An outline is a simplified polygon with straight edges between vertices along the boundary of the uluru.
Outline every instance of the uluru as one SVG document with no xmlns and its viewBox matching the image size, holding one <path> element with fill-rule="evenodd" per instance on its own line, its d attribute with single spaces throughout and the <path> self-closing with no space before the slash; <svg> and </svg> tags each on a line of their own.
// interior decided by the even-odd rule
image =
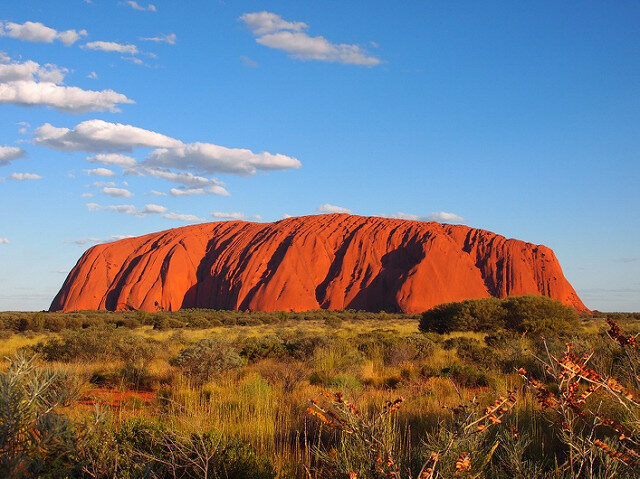
<svg viewBox="0 0 640 479">
<path fill-rule="evenodd" d="M 202 308 L 271 311 L 302 311 L 316 309 L 419 312 L 445 302 L 476 298 L 530 294 L 546 296 L 583 311 L 587 309 L 565 277 L 553 251 L 547 247 L 505 237 L 491 232 L 462 225 L 340 214 L 331 214 L 289 218 L 271 223 L 232 221 L 198 224 L 97 245 L 87 250 L 69 274 L 50 307 L 51 311 L 111 310 L 171 311 L 186 308 Z"/>
</svg>

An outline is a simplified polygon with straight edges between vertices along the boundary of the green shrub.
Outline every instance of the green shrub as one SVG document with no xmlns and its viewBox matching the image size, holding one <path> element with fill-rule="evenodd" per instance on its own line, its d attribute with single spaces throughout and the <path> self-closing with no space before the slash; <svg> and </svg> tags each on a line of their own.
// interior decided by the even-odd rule
<svg viewBox="0 0 640 479">
<path fill-rule="evenodd" d="M 146 364 L 154 357 L 158 349 L 158 343 L 154 341 L 134 334 L 128 330 L 108 328 L 89 328 L 79 331 L 64 330 L 58 338 L 51 338 L 38 344 L 34 349 L 48 361 L 97 361 L 113 359 L 118 359 L 133 364 Z"/>
<path fill-rule="evenodd" d="M 272 358 L 276 359 L 281 358 L 287 355 L 287 349 L 283 341 L 279 338 L 271 336 L 266 337 L 253 337 L 247 338 L 242 342 L 240 355 L 250 361 L 254 361 L 259 359 Z"/>
<path fill-rule="evenodd" d="M 421 331 L 426 332 L 448 333 L 454 331 L 495 331 L 506 329 L 521 332 L 528 331 L 532 333 L 559 332 L 574 328 L 578 325 L 578 314 L 574 309 L 556 300 L 542 296 L 526 295 L 515 297 L 508 297 L 504 299 L 490 298 L 475 299 L 458 302 L 441 304 L 423 313 L 419 325 Z"/>
<path fill-rule="evenodd" d="M 456 363 L 441 370 L 441 375 L 449 378 L 461 386 L 468 387 L 485 387 L 489 385 L 489 380 L 486 374 L 478 369 L 466 364 L 458 364 Z"/>
<path fill-rule="evenodd" d="M 229 342 L 223 340 L 212 338 L 205 338 L 181 350 L 177 357 L 171 360 L 171 364 L 184 370 L 197 381 L 202 382 L 208 378 L 227 371 L 241 367 L 245 363 L 238 353 Z"/>
<path fill-rule="evenodd" d="M 503 307 L 506 311 L 505 324 L 506 328 L 520 332 L 528 331 L 534 333 L 557 332 L 565 332 L 573 330 L 577 327 L 579 318 L 576 310 L 569 306 L 564 305 L 559 301 L 548 298 L 530 295 L 515 297 L 509 297 L 503 300 Z"/>
</svg>

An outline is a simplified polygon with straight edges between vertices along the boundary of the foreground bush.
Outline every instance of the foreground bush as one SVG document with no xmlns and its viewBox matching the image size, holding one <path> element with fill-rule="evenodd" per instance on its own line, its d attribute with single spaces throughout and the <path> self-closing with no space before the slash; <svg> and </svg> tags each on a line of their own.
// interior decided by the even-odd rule
<svg viewBox="0 0 640 479">
<path fill-rule="evenodd" d="M 245 363 L 236 350 L 228 341 L 212 338 L 205 338 L 181 350 L 178 356 L 171 361 L 171 364 L 182 369 L 195 380 L 201 383 L 214 376 L 242 366 Z"/>
<path fill-rule="evenodd" d="M 495 331 L 503 329 L 520 332 L 542 333 L 559 332 L 575 329 L 578 324 L 578 313 L 571 307 L 567 306 L 556 300 L 541 296 L 526 295 L 517 297 L 508 297 L 504 299 L 490 298 L 475 299 L 439 305 L 423 313 L 419 325 L 421 331 L 431 331 L 439 333 L 448 333 L 454 331 Z"/>
</svg>

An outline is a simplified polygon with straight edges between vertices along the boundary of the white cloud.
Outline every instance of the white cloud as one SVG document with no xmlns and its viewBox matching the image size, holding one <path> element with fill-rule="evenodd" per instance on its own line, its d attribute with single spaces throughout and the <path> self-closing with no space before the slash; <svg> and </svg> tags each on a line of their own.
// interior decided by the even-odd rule
<svg viewBox="0 0 640 479">
<path fill-rule="evenodd" d="M 166 212 L 167 208 L 163 206 L 155 204 L 146 204 L 142 210 L 140 212 L 143 214 L 161 214 Z"/>
<path fill-rule="evenodd" d="M 140 37 L 140 40 L 146 41 L 150 41 L 158 43 L 165 43 L 173 45 L 177 42 L 177 37 L 175 33 L 171 33 L 169 34 L 164 34 L 154 37 Z"/>
<path fill-rule="evenodd" d="M 150 11 L 154 12 L 158 10 L 157 9 L 156 6 L 150 3 L 146 6 L 146 7 L 139 4 L 135 1 L 133 0 L 129 0 L 123 3 L 121 1 L 121 4 L 130 6 L 132 9 L 140 11 Z"/>
<path fill-rule="evenodd" d="M 401 219 L 407 220 L 418 221 L 424 220 L 424 218 L 419 215 L 400 212 L 399 212 L 394 215 L 391 216 L 392 218 Z"/>
<path fill-rule="evenodd" d="M 229 220 L 241 220 L 245 218 L 245 217 L 244 213 L 240 212 L 225 212 L 215 211 L 211 213 L 211 216 L 218 219 Z"/>
<path fill-rule="evenodd" d="M 88 203 L 86 206 L 89 211 L 97 211 L 101 210 L 106 211 L 114 211 L 120 213 L 142 218 L 151 215 L 162 215 L 162 217 L 166 219 L 187 222 L 200 222 L 206 220 L 195 215 L 170 212 L 169 213 L 167 208 L 161 205 L 153 204 L 147 204 L 142 208 L 138 209 L 134 205 L 128 204 L 102 206 L 96 203 Z"/>
<path fill-rule="evenodd" d="M 39 105 L 46 106 L 67 112 L 78 113 L 83 113 L 91 111 L 105 111 L 118 112 L 117 104 L 131 104 L 135 102 L 124 95 L 111 90 L 104 90 L 100 91 L 86 90 L 76 87 L 58 85 L 50 82 L 19 81 L 0 83 L 0 103 L 9 103 L 27 106 L 34 106 Z"/>
<path fill-rule="evenodd" d="M 287 214 L 286 213 L 282 215 L 282 219 L 286 219 L 294 217 L 293 215 Z"/>
<path fill-rule="evenodd" d="M 130 197 L 134 194 L 129 191 L 129 190 L 122 188 L 107 187 L 103 187 L 101 191 L 105 194 L 106 194 L 113 197 Z"/>
<path fill-rule="evenodd" d="M 105 168 L 96 168 L 94 169 L 84 170 L 86 174 L 93 176 L 113 177 L 115 174 L 112 170 Z"/>
<path fill-rule="evenodd" d="M 15 124 L 21 127 L 18 129 L 19 133 L 23 134 L 27 133 L 30 127 L 30 125 L 28 122 L 20 121 Z"/>
<path fill-rule="evenodd" d="M 125 167 L 131 167 L 136 165 L 136 160 L 132 157 L 120 154 L 112 153 L 106 154 L 99 154 L 86 158 L 88 162 L 96 163 L 100 163 Z"/>
<path fill-rule="evenodd" d="M 100 243 L 103 241 L 98 238 L 92 237 L 87 237 L 85 238 L 81 238 L 74 240 L 66 240 L 65 243 L 72 243 L 81 246 L 88 244 L 95 244 Z"/>
<path fill-rule="evenodd" d="M 453 213 L 440 211 L 441 212 L 433 212 L 428 216 L 428 220 L 441 222 L 448 223 L 453 223 L 464 222 L 465 220 L 464 218 L 458 215 Z"/>
<path fill-rule="evenodd" d="M 51 43 L 57 39 L 67 46 L 69 46 L 77 41 L 78 39 L 87 35 L 86 29 L 81 31 L 72 30 L 58 31 L 52 28 L 48 27 L 41 23 L 28 21 L 22 24 L 5 21 L 0 22 L 0 36 L 6 36 L 25 41 L 44 43 Z"/>
<path fill-rule="evenodd" d="M 8 238 L 4 237 L 0 237 L 0 244 L 10 244 L 10 240 Z"/>
<path fill-rule="evenodd" d="M 88 188 L 91 186 L 95 187 L 96 188 L 100 188 L 105 186 L 109 187 L 113 187 L 116 185 L 115 182 L 112 181 L 108 182 L 102 182 L 96 181 L 91 185 L 87 185 L 86 188 Z"/>
<path fill-rule="evenodd" d="M 163 206 L 155 204 L 146 204 L 142 209 L 138 209 L 132 205 L 113 205 L 107 206 L 103 209 L 117 212 L 135 216 L 142 217 L 146 216 L 150 214 L 162 214 L 167 212 L 167 208 Z"/>
<path fill-rule="evenodd" d="M 175 220 L 185 222 L 197 222 L 204 221 L 204 219 L 194 215 L 188 214 L 182 214 L 172 212 L 162 215 L 166 219 Z"/>
<path fill-rule="evenodd" d="M 42 179 L 42 176 L 38 175 L 39 174 L 27 173 L 13 173 L 7 178 L 10 180 L 22 181 L 33 180 L 37 180 Z"/>
<path fill-rule="evenodd" d="M 133 55 L 139 53 L 137 46 L 133 44 L 123 44 L 115 42 L 105 41 L 92 41 L 94 42 L 89 42 L 84 45 L 83 44 L 83 48 L 107 52 L 114 52 Z"/>
<path fill-rule="evenodd" d="M 35 130 L 34 143 L 58 150 L 77 151 L 130 151 L 135 147 L 174 147 L 182 145 L 180 141 L 155 132 L 132 126 L 118 123 L 112 123 L 96 119 L 85 121 L 77 125 L 72 129 L 55 127 L 47 122 Z"/>
<path fill-rule="evenodd" d="M 351 214 L 352 212 L 353 211 L 347 208 L 327 203 L 324 204 L 320 205 L 317 209 L 318 212 L 323 213 L 342 213 Z"/>
<path fill-rule="evenodd" d="M 189 196 L 210 194 L 222 196 L 230 196 L 230 194 L 224 187 L 215 185 L 205 188 L 170 188 L 170 194 L 174 196 Z"/>
<path fill-rule="evenodd" d="M 89 237 L 81 238 L 74 240 L 66 240 L 65 243 L 75 244 L 79 246 L 83 246 L 87 244 L 96 244 L 107 243 L 119 240 L 134 237 L 131 235 L 112 235 L 108 238 L 103 239 L 95 237 Z M 65 272 L 63 271 L 59 271 L 60 273 Z"/>
<path fill-rule="evenodd" d="M 93 79 L 97 79 L 99 78 L 97 73 L 95 71 L 91 71 L 86 77 L 86 78 Z"/>
<path fill-rule="evenodd" d="M 156 132 L 132 126 L 95 119 L 80 123 L 73 128 L 58 128 L 47 122 L 34 130 L 34 144 L 58 150 L 107 152 L 130 151 L 137 147 L 154 148 L 142 164 L 138 164 L 134 158 L 119 154 L 99 154 L 86 158 L 91 162 L 100 162 L 128 167 L 123 174 L 159 178 L 186 186 L 188 188 L 174 188 L 171 193 L 175 196 L 203 194 L 229 195 L 222 182 L 215 178 L 204 177 L 200 175 L 214 172 L 252 175 L 262 170 L 277 170 L 300 167 L 301 163 L 298 159 L 281 154 L 274 154 L 267 152 L 255 153 L 249 149 L 229 148 L 209 143 L 197 143 L 185 144 L 178 140 Z M 172 170 L 193 170 L 196 174 L 189 171 L 176 172 Z"/>
<path fill-rule="evenodd" d="M 127 169 L 124 173 L 128 175 L 143 176 L 150 176 L 185 185 L 190 187 L 219 186 L 224 184 L 215 178 L 208 178 L 200 176 L 187 172 L 174 172 L 164 169 L 141 166 L 139 167 Z"/>
<path fill-rule="evenodd" d="M 232 149 L 209 143 L 202 143 L 198 142 L 172 148 L 160 148 L 153 151 L 147 158 L 145 162 L 150 165 L 180 169 L 193 169 L 199 171 L 229 173 L 244 175 L 253 175 L 259 170 L 277 170 L 291 168 L 298 168 L 302 165 L 298 159 L 281 154 L 272 154 L 267 152 L 255 153 L 247 149 Z"/>
<path fill-rule="evenodd" d="M 270 12 L 264 12 L 247 13 L 241 16 L 240 20 L 244 22 L 256 37 L 256 42 L 268 47 L 285 51 L 293 58 L 301 60 L 315 60 L 367 66 L 374 66 L 382 63 L 380 59 L 370 55 L 358 45 L 352 44 L 335 44 L 320 36 L 313 37 L 304 32 L 309 26 L 303 22 L 288 22 L 278 15 Z"/>
<path fill-rule="evenodd" d="M 70 270 L 60 268 L 62 269 L 57 269 L 53 271 L 54 273 L 63 274 L 67 274 L 71 271 Z"/>
<path fill-rule="evenodd" d="M 240 56 L 240 60 L 243 65 L 252 68 L 257 68 L 259 65 L 259 63 L 251 58 L 243 55 L 244 56 Z"/>
<path fill-rule="evenodd" d="M 103 208 L 106 210 L 111 211 L 115 211 L 121 213 L 132 215 L 135 215 L 137 211 L 136 207 L 133 205 L 128 204 L 124 204 L 122 205 L 110 205 Z"/>
<path fill-rule="evenodd" d="M 239 18 L 247 25 L 254 35 L 259 36 L 283 30 L 297 31 L 301 31 L 309 27 L 305 22 L 288 22 L 278 15 L 267 11 L 261 11 L 263 12 L 245 13 Z"/>
<path fill-rule="evenodd" d="M 155 190 L 151 190 L 150 193 L 151 194 L 157 196 L 167 196 L 167 194 L 166 193 Z"/>
<path fill-rule="evenodd" d="M 68 69 L 51 64 L 40 65 L 39 63 L 30 60 L 22 63 L 16 62 L 11 62 L 10 57 L 4 57 L 0 63 L 0 82 L 5 83 L 15 81 L 34 81 L 38 80 L 53 83 L 61 83 L 68 72 Z"/>
<path fill-rule="evenodd" d="M 110 90 L 95 91 L 82 89 L 78 87 L 61 85 L 68 69 L 51 64 L 41 65 L 35 61 L 13 62 L 6 54 L 0 61 L 0 103 L 10 103 L 27 106 L 42 105 L 73 113 L 82 113 L 90 111 L 120 111 L 115 105 L 122 104 L 131 104 L 135 102 L 123 94 Z"/>
<path fill-rule="evenodd" d="M 12 160 L 21 158 L 25 156 L 26 152 L 20 148 L 16 147 L 6 146 L 0 146 L 0 166 L 4 166 L 9 164 Z"/>
<path fill-rule="evenodd" d="M 86 198 L 90 198 L 94 196 L 94 194 L 92 193 L 90 193 L 86 192 L 88 193 L 83 193 L 82 192 L 81 197 Z"/>
</svg>

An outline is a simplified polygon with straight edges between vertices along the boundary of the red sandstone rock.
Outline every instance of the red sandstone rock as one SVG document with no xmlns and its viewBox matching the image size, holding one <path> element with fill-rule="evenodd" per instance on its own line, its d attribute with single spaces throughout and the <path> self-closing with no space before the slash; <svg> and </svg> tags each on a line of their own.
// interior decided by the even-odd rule
<svg viewBox="0 0 640 479">
<path fill-rule="evenodd" d="M 291 218 L 273 223 L 222 222 L 193 225 L 95 246 L 87 250 L 70 273 L 51 306 L 50 310 L 176 310 L 182 308 L 206 308 L 272 311 L 277 310 L 351 309 L 420 312 L 441 303 L 472 298 L 529 294 L 549 296 L 582 311 L 588 311 L 564 276 L 552 249 L 465 226 L 341 214 Z"/>
</svg>

